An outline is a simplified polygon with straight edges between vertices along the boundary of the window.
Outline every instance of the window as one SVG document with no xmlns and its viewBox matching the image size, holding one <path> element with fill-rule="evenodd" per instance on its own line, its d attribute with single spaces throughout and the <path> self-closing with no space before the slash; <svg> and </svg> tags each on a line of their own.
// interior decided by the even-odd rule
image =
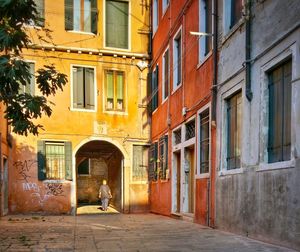
<svg viewBox="0 0 300 252">
<path fill-rule="evenodd" d="M 159 168 L 160 166 L 159 175 L 160 179 L 164 180 L 167 178 L 168 160 L 168 136 L 164 136 L 160 138 L 159 143 Z"/>
<path fill-rule="evenodd" d="M 200 151 L 199 155 L 200 159 L 200 174 L 207 173 L 209 172 L 209 163 L 210 135 L 210 127 L 209 123 L 210 119 L 209 114 L 209 109 L 208 109 L 198 115 L 200 116 L 200 145 L 199 143 Z"/>
<path fill-rule="evenodd" d="M 186 141 L 194 137 L 195 137 L 195 120 L 191 120 L 191 121 L 185 124 L 185 139 Z"/>
<path fill-rule="evenodd" d="M 147 146 L 137 145 L 133 145 L 133 161 L 132 176 L 132 180 L 135 181 L 147 181 L 148 179 L 147 169 L 148 167 L 148 153 L 149 149 Z"/>
<path fill-rule="evenodd" d="M 242 108 L 241 110 L 242 102 L 242 96 L 241 92 L 239 92 L 227 100 L 227 155 L 226 159 L 227 163 L 227 170 L 235 169 L 240 167 L 241 140 L 241 116 Z"/>
<path fill-rule="evenodd" d="M 30 77 L 30 82 L 26 81 L 26 86 L 25 86 L 20 83 L 19 84 L 19 94 L 24 93 L 30 94 L 33 95 L 35 94 L 35 64 L 31 62 L 27 62 L 27 63 L 29 67 Z"/>
<path fill-rule="evenodd" d="M 78 168 L 78 175 L 89 175 L 90 173 L 90 160 L 91 159 L 87 158 L 83 160 L 79 163 Z"/>
<path fill-rule="evenodd" d="M 199 25 L 199 31 L 212 34 L 212 0 L 200 0 L 200 4 L 199 11 L 200 9 L 199 18 L 200 16 Z M 199 40 L 199 44 L 200 48 L 199 49 L 199 54 L 200 60 L 201 62 L 212 49 L 212 36 L 201 36 Z"/>
<path fill-rule="evenodd" d="M 128 49 L 128 22 L 129 22 L 128 15 L 128 2 L 124 1 L 106 0 L 106 31 L 105 29 L 106 34 L 105 38 L 106 43 L 106 47 L 112 47 L 117 48 Z"/>
<path fill-rule="evenodd" d="M 173 132 L 174 140 L 174 145 L 180 144 L 181 142 L 181 128 Z"/>
<path fill-rule="evenodd" d="M 174 38 L 173 43 L 173 83 L 173 90 L 174 90 L 180 85 L 181 81 L 181 70 L 182 72 L 181 65 L 182 56 L 181 51 L 181 29 Z"/>
<path fill-rule="evenodd" d="M 152 144 L 151 145 L 149 151 L 149 180 L 156 181 L 158 177 L 158 168 L 157 164 L 158 158 L 158 143 L 156 142 Z"/>
<path fill-rule="evenodd" d="M 162 100 L 165 100 L 169 95 L 169 50 L 166 50 L 163 56 L 163 82 L 162 93 L 163 95 Z"/>
<path fill-rule="evenodd" d="M 92 33 L 97 34 L 97 0 L 65 0 L 65 29 L 68 30 L 79 31 L 84 32 L 88 32 Z"/>
<path fill-rule="evenodd" d="M 153 33 L 155 33 L 157 29 L 158 25 L 158 0 L 153 0 L 152 16 L 152 25 Z"/>
<path fill-rule="evenodd" d="M 149 83 L 147 84 L 151 87 L 150 88 L 148 96 L 148 104 L 150 113 L 152 113 L 158 106 L 158 84 L 159 72 L 159 68 L 157 64 L 156 67 L 154 70 L 151 75 L 151 78 L 148 79 Z"/>
<path fill-rule="evenodd" d="M 44 0 L 34 0 L 35 5 L 36 3 L 37 16 L 38 18 L 37 23 L 34 23 L 32 19 L 31 21 L 33 22 L 29 24 L 33 26 L 44 27 L 45 23 L 45 15 L 44 4 Z"/>
<path fill-rule="evenodd" d="M 273 70 L 268 74 L 269 82 L 269 121 L 268 144 L 268 162 L 271 163 L 289 160 L 291 159 L 291 86 L 292 68 L 292 64 L 291 60 L 290 60 L 279 66 Z"/>
<path fill-rule="evenodd" d="M 106 110 L 115 110 L 124 111 L 125 106 L 124 95 L 124 72 L 119 71 L 107 70 L 105 72 L 105 78 L 106 88 L 105 86 L 106 92 Z"/>
<path fill-rule="evenodd" d="M 170 0 L 162 0 L 163 11 L 164 13 L 169 5 Z"/>
<path fill-rule="evenodd" d="M 95 97 L 94 68 L 84 67 L 74 66 L 72 67 L 73 79 L 73 108 L 79 109 L 94 110 L 95 108 Z"/>
<path fill-rule="evenodd" d="M 46 141 L 38 141 L 38 147 L 37 145 L 38 153 L 38 174 L 39 180 L 50 179 L 72 179 L 72 151 L 71 142 L 60 142 L 52 141 L 54 142 Z"/>
<path fill-rule="evenodd" d="M 241 19 L 242 15 L 242 11 L 243 7 L 242 0 L 224 0 L 224 26 L 225 34 Z"/>
</svg>

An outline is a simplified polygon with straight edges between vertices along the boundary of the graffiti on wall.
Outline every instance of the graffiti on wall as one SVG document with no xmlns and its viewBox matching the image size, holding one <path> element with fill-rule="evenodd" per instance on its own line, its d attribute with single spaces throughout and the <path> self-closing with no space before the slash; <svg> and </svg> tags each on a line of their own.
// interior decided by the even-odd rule
<svg viewBox="0 0 300 252">
<path fill-rule="evenodd" d="M 35 163 L 37 163 L 37 160 L 25 160 L 23 161 L 18 161 L 14 162 L 13 166 L 16 168 L 20 177 L 20 180 L 23 180 L 27 182 L 27 183 L 29 182 L 28 179 L 32 177 L 29 175 L 30 171 L 30 170 Z"/>
<path fill-rule="evenodd" d="M 45 186 L 46 190 L 46 194 L 48 195 L 59 196 L 63 196 L 63 184 L 61 183 L 47 183 Z"/>
</svg>

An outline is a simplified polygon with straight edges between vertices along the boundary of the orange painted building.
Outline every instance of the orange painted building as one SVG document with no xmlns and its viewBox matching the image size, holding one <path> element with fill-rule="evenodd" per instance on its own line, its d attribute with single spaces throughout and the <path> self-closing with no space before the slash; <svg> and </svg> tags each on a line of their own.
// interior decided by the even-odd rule
<svg viewBox="0 0 300 252">
<path fill-rule="evenodd" d="M 147 112 L 147 74 L 149 38 L 149 6 L 138 4 L 134 1 L 96 0 L 87 1 L 79 0 L 52 1 L 48 0 L 38 0 L 38 12 L 45 18 L 44 26 L 52 31 L 51 38 L 41 41 L 38 34 L 45 35 L 40 27 L 26 27 L 34 45 L 22 54 L 36 76 L 37 69 L 53 63 L 57 70 L 67 75 L 68 82 L 63 91 L 51 98 L 53 113 L 50 119 L 45 117 L 36 121 L 45 127 L 38 136 L 24 136 L 13 135 L 12 157 L 9 163 L 9 213 L 43 212 L 48 213 L 75 213 L 82 204 L 96 204 L 98 200 L 98 191 L 103 179 L 107 180 L 113 195 L 111 205 L 120 212 L 141 212 L 148 211 L 148 181 L 147 172 L 149 137 L 149 124 Z M 25 92 L 39 93 L 34 77 Z"/>
<path fill-rule="evenodd" d="M 213 7 L 213 0 L 179 0 L 175 1 L 161 0 L 154 0 L 152 4 L 152 32 L 153 32 L 151 73 L 149 77 L 149 109 L 151 113 L 151 126 L 150 169 L 151 180 L 150 187 L 151 212 L 191 219 L 195 222 L 210 226 L 214 226 L 214 190 L 215 164 L 214 160 L 215 150 L 215 129 L 212 122 L 212 99 L 213 65 L 212 39 L 213 17 L 212 13 Z M 193 36 L 190 31 L 199 32 L 205 32 L 209 36 Z"/>
</svg>

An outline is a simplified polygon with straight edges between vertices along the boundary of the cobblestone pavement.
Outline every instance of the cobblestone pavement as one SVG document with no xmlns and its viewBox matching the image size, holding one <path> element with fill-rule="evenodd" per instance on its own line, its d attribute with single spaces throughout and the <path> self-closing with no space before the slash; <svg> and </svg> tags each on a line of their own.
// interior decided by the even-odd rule
<svg viewBox="0 0 300 252">
<path fill-rule="evenodd" d="M 240 252 L 261 251 L 275 252 L 284 251 L 293 251 L 288 249 L 256 241 L 236 235 L 215 230 L 196 224 L 189 222 L 152 214 L 132 214 L 128 215 L 122 214 L 100 215 L 60 216 L 7 216 L 0 219 L 0 251 L 82 251 L 86 252 L 93 251 L 206 251 L 220 251 L 231 252 L 236 251 Z"/>
</svg>

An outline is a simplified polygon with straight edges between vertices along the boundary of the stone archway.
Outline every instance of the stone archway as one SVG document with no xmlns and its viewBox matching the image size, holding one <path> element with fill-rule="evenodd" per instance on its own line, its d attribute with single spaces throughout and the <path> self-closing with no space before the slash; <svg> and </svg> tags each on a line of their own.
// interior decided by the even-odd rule
<svg viewBox="0 0 300 252">
<path fill-rule="evenodd" d="M 110 142 L 102 140 L 91 140 L 80 147 L 75 154 L 76 182 L 77 207 L 83 204 L 98 204 L 98 191 L 103 179 L 106 179 L 112 191 L 113 197 L 110 203 L 113 208 L 120 212 L 124 211 L 123 210 L 123 163 L 124 157 L 120 149 Z"/>
</svg>

